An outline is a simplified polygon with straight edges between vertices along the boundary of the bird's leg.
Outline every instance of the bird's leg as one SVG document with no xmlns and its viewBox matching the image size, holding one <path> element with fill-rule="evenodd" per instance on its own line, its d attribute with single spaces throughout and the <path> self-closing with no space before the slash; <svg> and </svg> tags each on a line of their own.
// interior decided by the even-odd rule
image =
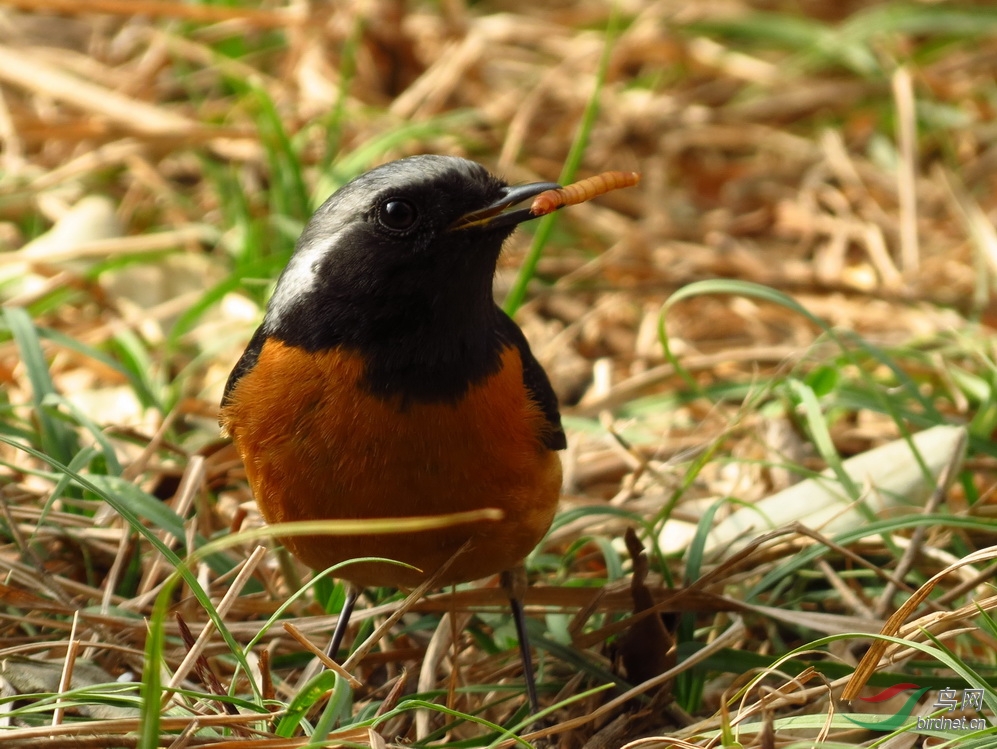
<svg viewBox="0 0 997 749">
<path fill-rule="evenodd" d="M 540 709 L 533 669 L 531 651 L 526 624 L 523 602 L 527 585 L 526 572 L 522 564 L 515 568 L 502 572 L 500 576 L 500 582 L 508 597 L 517 633 L 525 683 L 532 713 L 537 713 Z"/>
<path fill-rule="evenodd" d="M 346 597 L 328 650 L 328 654 L 331 659 L 335 660 L 347 630 L 352 613 L 360 591 L 358 587 L 351 584 L 347 587 Z"/>
</svg>

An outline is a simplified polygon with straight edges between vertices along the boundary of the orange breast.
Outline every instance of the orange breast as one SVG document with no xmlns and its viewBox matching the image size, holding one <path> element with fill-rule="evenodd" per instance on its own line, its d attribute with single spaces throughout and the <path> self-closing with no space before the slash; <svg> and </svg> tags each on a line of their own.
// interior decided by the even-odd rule
<svg viewBox="0 0 997 749">
<path fill-rule="evenodd" d="M 551 427 L 524 388 L 520 355 L 514 347 L 504 350 L 500 372 L 475 385 L 456 403 L 402 403 L 401 399 L 380 400 L 359 387 L 364 362 L 355 354 L 336 349 L 313 353 L 268 339 L 254 368 L 238 381 L 221 417 L 242 457 L 259 506 L 268 522 L 327 519 L 403 517 L 449 513 L 489 507 L 502 509 L 505 519 L 418 533 L 320 537 L 310 536 L 288 537 L 282 541 L 300 560 L 317 569 L 362 556 L 381 556 L 414 565 L 423 573 L 385 564 L 349 565 L 340 576 L 362 586 L 413 587 L 442 565 L 470 538 L 472 545 L 454 564 L 441 585 L 476 579 L 511 568 L 532 550 L 550 525 L 560 492 L 561 468 L 557 453 L 544 448 L 540 437 Z"/>
</svg>

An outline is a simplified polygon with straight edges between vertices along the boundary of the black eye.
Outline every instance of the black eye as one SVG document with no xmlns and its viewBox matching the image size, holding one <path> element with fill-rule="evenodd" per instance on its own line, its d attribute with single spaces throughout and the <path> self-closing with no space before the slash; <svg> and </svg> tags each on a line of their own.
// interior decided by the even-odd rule
<svg viewBox="0 0 997 749">
<path fill-rule="evenodd" d="M 378 213 L 378 220 L 381 225 L 392 231 L 405 231 L 411 229 L 417 221 L 418 213 L 414 204 L 407 200 L 396 198 L 390 198 L 382 204 Z"/>
</svg>

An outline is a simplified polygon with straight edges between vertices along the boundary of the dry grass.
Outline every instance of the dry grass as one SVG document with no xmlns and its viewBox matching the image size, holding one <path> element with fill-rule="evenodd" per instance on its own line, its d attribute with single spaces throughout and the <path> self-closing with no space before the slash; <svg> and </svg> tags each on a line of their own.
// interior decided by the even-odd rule
<svg viewBox="0 0 997 749">
<path fill-rule="evenodd" d="M 882 654 L 881 666 L 925 687 L 993 685 L 995 630 L 988 620 L 994 536 L 994 317 L 997 18 L 984 4 L 809 3 L 621 1 L 604 81 L 597 77 L 610 22 L 606 2 L 274 3 L 245 7 L 150 0 L 15 0 L 0 7 L 0 293 L 6 311 L 0 336 L 3 418 L 0 424 L 0 674 L 21 698 L 0 703 L 17 711 L 0 730 L 4 746 L 304 746 L 308 732 L 279 718 L 293 700 L 337 742 L 509 742 L 509 737 L 435 709 L 416 713 L 412 694 L 564 747 L 615 747 L 650 736 L 641 746 L 708 746 L 734 725 L 745 747 L 817 739 L 854 745 L 881 737 L 844 721 L 838 698 L 876 631 L 907 638 L 907 645 L 866 656 L 856 690 Z M 515 181 L 558 178 L 593 95 L 598 108 L 578 176 L 616 169 L 641 171 L 641 185 L 562 212 L 518 316 L 563 401 L 569 433 L 563 513 L 531 564 L 544 704 L 564 703 L 532 734 L 523 718 L 521 680 L 499 591 L 485 586 L 403 602 L 384 593 L 356 615 L 363 634 L 404 605 L 406 622 L 346 669 L 358 682 L 340 713 L 301 690 L 305 640 L 323 647 L 337 593 L 325 580 L 282 607 L 310 574 L 284 555 L 257 551 L 259 521 L 240 466 L 214 424 L 222 384 L 259 318 L 260 305 L 310 210 L 338 184 L 378 162 L 418 152 L 459 153 Z M 721 498 L 753 503 L 847 457 L 936 424 L 969 425 L 969 460 L 951 459 L 955 482 L 902 513 L 832 531 L 790 525 L 724 557 L 695 534 L 737 508 Z M 528 249 L 525 234 L 510 243 L 496 285 L 504 296 Z M 646 586 L 625 545 L 630 526 L 650 553 Z M 764 298 L 745 286 L 688 286 L 710 278 L 753 282 L 789 296 Z M 944 640 L 955 663 L 924 632 Z"/>
</svg>

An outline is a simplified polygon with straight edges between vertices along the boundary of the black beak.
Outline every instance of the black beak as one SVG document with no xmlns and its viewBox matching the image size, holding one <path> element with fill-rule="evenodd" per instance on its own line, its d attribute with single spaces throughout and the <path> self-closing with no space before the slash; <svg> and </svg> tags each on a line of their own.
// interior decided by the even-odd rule
<svg viewBox="0 0 997 749">
<path fill-rule="evenodd" d="M 528 207 L 506 212 L 505 209 L 532 198 L 546 191 L 561 188 L 557 183 L 540 182 L 506 187 L 501 197 L 490 205 L 463 215 L 453 224 L 452 229 L 457 230 L 474 227 L 493 229 L 513 226 L 536 217 Z"/>
</svg>

